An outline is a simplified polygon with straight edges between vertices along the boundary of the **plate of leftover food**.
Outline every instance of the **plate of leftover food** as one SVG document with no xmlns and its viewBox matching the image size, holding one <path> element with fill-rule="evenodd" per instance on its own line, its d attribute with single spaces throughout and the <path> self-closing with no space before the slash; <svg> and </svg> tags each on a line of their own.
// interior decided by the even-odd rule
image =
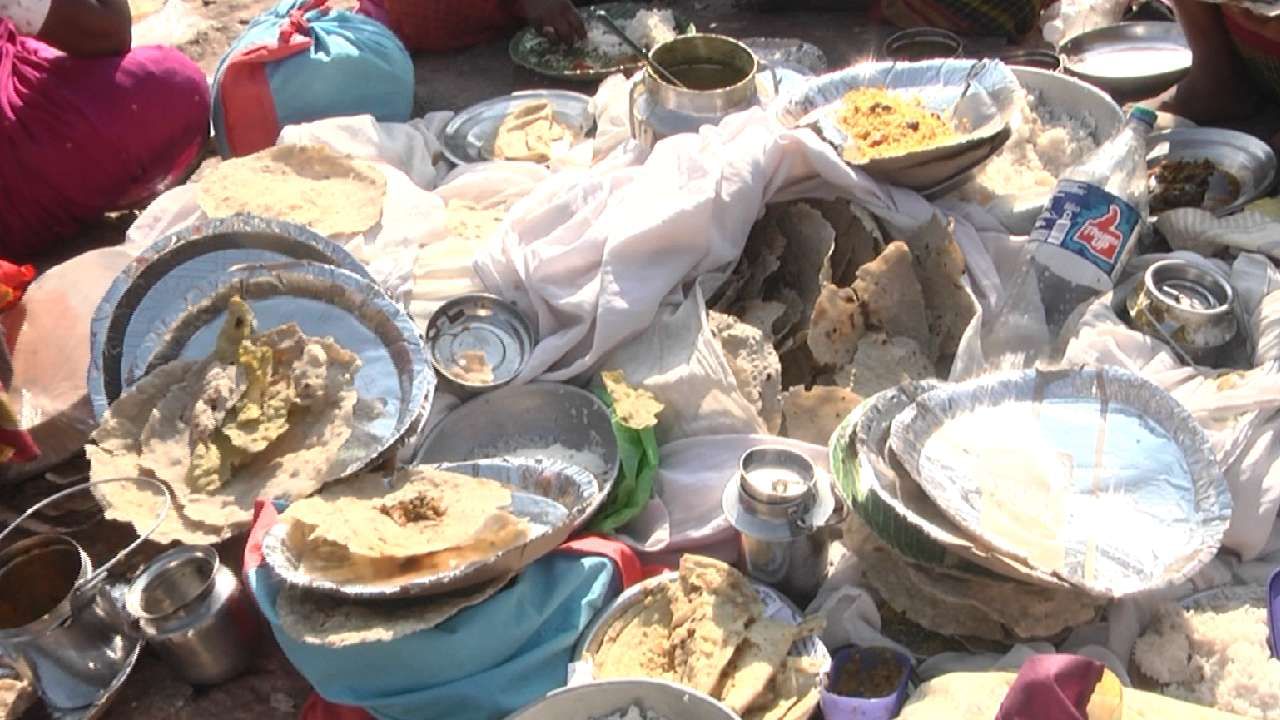
<svg viewBox="0 0 1280 720">
<path fill-rule="evenodd" d="M 594 17 L 595 12 L 603 12 L 636 44 L 650 51 L 655 47 L 680 35 L 693 32 L 693 26 L 669 9 L 652 9 L 639 2 L 610 2 L 580 8 L 588 36 L 578 45 L 568 45 L 543 35 L 534 28 L 526 28 L 518 32 L 510 41 L 509 52 L 514 63 L 541 75 L 566 80 L 596 81 L 616 72 L 629 72 L 642 66 L 644 61 L 600 20 Z"/>
<path fill-rule="evenodd" d="M 683 555 L 678 570 L 650 578 L 626 590 L 589 626 L 576 652 L 577 661 L 596 680 L 648 678 L 670 682 L 705 693 L 741 715 L 749 708 L 765 711 L 768 717 L 805 718 L 817 707 L 819 686 L 830 667 L 831 656 L 818 638 L 821 620 L 804 620 L 796 606 L 772 589 L 754 582 L 734 568 L 718 560 L 695 555 Z"/>
<path fill-rule="evenodd" d="M 739 716 L 710 696 L 673 683 L 657 680 L 631 679 L 596 682 L 563 688 L 552 692 L 512 715 L 506 720 L 677 720 L 738 720 Z"/>
<path fill-rule="evenodd" d="M 1231 496 L 1203 431 L 1185 408 L 1163 390 L 1134 373 L 1113 367 L 1003 372 L 925 392 L 893 419 L 889 445 L 904 468 L 945 514 L 970 535 L 994 550 L 1101 597 L 1121 597 L 1174 585 L 1192 576 L 1217 553 L 1231 513 Z"/>
<path fill-rule="evenodd" d="M 1221 216 L 1233 213 L 1270 191 L 1275 180 L 1277 165 L 1275 154 L 1267 144 L 1248 134 L 1225 129 L 1196 127 L 1174 129 L 1151 135 L 1147 141 L 1151 216 L 1180 207 L 1200 208 Z"/>
<path fill-rule="evenodd" d="M 455 164 L 495 160 L 507 160 L 545 163 L 566 152 L 579 141 L 588 137 L 595 127 L 590 97 L 579 93 L 557 90 L 532 90 L 513 93 L 487 100 L 460 111 L 446 126 L 442 138 L 443 153 Z"/>
<path fill-rule="evenodd" d="M 142 342 L 128 388 L 110 405 L 88 447 L 90 478 L 153 477 L 170 486 L 176 506 L 152 537 L 158 542 L 211 543 L 247 529 L 258 497 L 289 500 L 307 497 L 331 481 L 361 471 L 394 447 L 429 406 L 436 382 L 414 325 L 401 308 L 369 281 L 338 268 L 311 263 L 235 268 L 199 287 L 156 324 L 157 329 Z M 146 527 L 164 496 L 143 485 L 104 484 L 94 491 L 108 518 Z"/>
<path fill-rule="evenodd" d="M 416 597 L 449 593 L 508 576 L 555 548 L 588 518 L 600 495 L 595 478 L 581 468 L 547 460 L 497 460 L 402 468 L 391 475 L 369 474 L 332 484 L 313 496 L 293 502 L 268 532 L 263 544 L 264 559 L 287 583 L 325 594 L 362 599 Z"/>
</svg>

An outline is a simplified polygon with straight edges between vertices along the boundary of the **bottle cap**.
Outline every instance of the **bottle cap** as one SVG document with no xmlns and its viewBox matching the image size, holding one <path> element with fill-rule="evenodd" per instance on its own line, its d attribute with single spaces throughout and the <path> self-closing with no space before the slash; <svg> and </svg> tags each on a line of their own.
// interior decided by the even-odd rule
<svg viewBox="0 0 1280 720">
<path fill-rule="evenodd" d="M 1137 120 L 1145 124 L 1150 128 L 1154 128 L 1157 120 L 1157 114 L 1150 109 L 1139 105 L 1132 108 L 1129 114 L 1129 118 Z"/>
</svg>

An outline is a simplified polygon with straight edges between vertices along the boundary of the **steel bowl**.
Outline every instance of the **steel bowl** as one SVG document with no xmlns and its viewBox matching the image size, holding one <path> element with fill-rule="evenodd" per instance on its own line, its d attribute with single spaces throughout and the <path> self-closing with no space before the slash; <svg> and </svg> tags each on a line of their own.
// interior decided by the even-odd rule
<svg viewBox="0 0 1280 720">
<path fill-rule="evenodd" d="M 1214 272 L 1182 259 L 1173 258 L 1154 263 L 1146 272 L 1142 281 L 1127 300 L 1127 309 L 1135 327 L 1164 341 L 1173 343 L 1197 363 L 1211 363 L 1218 350 L 1235 338 L 1239 328 L 1235 308 L 1234 290 L 1226 279 Z"/>
<path fill-rule="evenodd" d="M 1275 182 L 1277 171 L 1277 161 L 1274 151 L 1265 143 L 1246 133 L 1218 128 L 1188 127 L 1173 129 L 1151 135 L 1148 139 L 1148 165 L 1151 169 L 1165 160 L 1209 160 L 1222 170 L 1233 175 L 1240 184 L 1239 195 L 1233 203 L 1213 211 L 1219 217 L 1237 212 L 1253 201 L 1267 194 Z"/>
<path fill-rule="evenodd" d="M 892 60 L 914 61 L 957 58 L 962 54 L 964 47 L 962 39 L 955 34 L 939 28 L 925 27 L 904 30 L 894 34 L 885 41 L 881 55 Z"/>
<path fill-rule="evenodd" d="M 1127 22 L 1103 27 L 1074 36 L 1059 48 L 1066 71 L 1120 98 L 1131 100 L 1149 98 L 1164 92 L 1183 78 L 1190 70 L 1192 58 L 1186 39 L 1176 22 Z"/>
<path fill-rule="evenodd" d="M 536 342 L 529 324 L 514 305 L 496 296 L 482 293 L 472 293 L 453 298 L 439 307 L 429 319 L 425 335 L 429 360 L 445 386 L 455 394 L 464 397 L 493 390 L 508 384 L 523 370 Z M 480 352 L 491 370 L 492 378 L 486 382 L 468 377 L 463 369 L 461 356 L 468 352 Z"/>
<path fill-rule="evenodd" d="M 660 717 L 675 720 L 737 720 L 738 716 L 722 703 L 698 691 L 664 681 L 645 679 L 630 679 L 595 682 L 561 689 L 553 692 L 509 716 L 506 720 L 596 720 L 620 713 L 625 714 L 630 707 L 637 706 Z"/>
<path fill-rule="evenodd" d="M 999 57 L 1006 64 L 1016 68 L 1029 68 L 1051 72 L 1056 72 L 1062 68 L 1062 59 L 1055 51 L 1044 49 L 1015 49 L 1001 53 Z"/>
</svg>

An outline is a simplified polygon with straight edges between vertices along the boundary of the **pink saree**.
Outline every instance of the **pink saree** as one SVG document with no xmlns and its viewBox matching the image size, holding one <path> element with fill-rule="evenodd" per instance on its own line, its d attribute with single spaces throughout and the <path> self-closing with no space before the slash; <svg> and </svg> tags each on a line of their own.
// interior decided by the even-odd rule
<svg viewBox="0 0 1280 720">
<path fill-rule="evenodd" d="M 180 178 L 198 156 L 209 131 L 209 96 L 206 81 L 198 67 L 174 48 L 138 48 L 121 57 L 70 57 L 33 38 L 19 35 L 11 22 L 0 16 L 0 259 L 24 259 L 40 254 L 104 212 L 132 207 L 157 194 Z"/>
</svg>

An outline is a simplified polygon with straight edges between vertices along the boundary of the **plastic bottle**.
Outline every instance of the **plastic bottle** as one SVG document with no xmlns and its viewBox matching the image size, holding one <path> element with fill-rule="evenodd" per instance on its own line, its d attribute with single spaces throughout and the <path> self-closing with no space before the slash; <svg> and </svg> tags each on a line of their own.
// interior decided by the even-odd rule
<svg viewBox="0 0 1280 720">
<path fill-rule="evenodd" d="M 1147 108 L 1135 107 L 1122 130 L 1071 169 L 1063 173 L 1023 249 L 1018 272 L 1006 286 L 1005 299 L 984 336 L 984 355 L 1018 353 L 1027 361 L 1046 354 L 1046 346 L 1055 344 L 1073 312 L 1083 303 L 1110 290 L 1134 250 L 1148 213 L 1147 138 L 1155 123 L 1156 114 Z"/>
</svg>

